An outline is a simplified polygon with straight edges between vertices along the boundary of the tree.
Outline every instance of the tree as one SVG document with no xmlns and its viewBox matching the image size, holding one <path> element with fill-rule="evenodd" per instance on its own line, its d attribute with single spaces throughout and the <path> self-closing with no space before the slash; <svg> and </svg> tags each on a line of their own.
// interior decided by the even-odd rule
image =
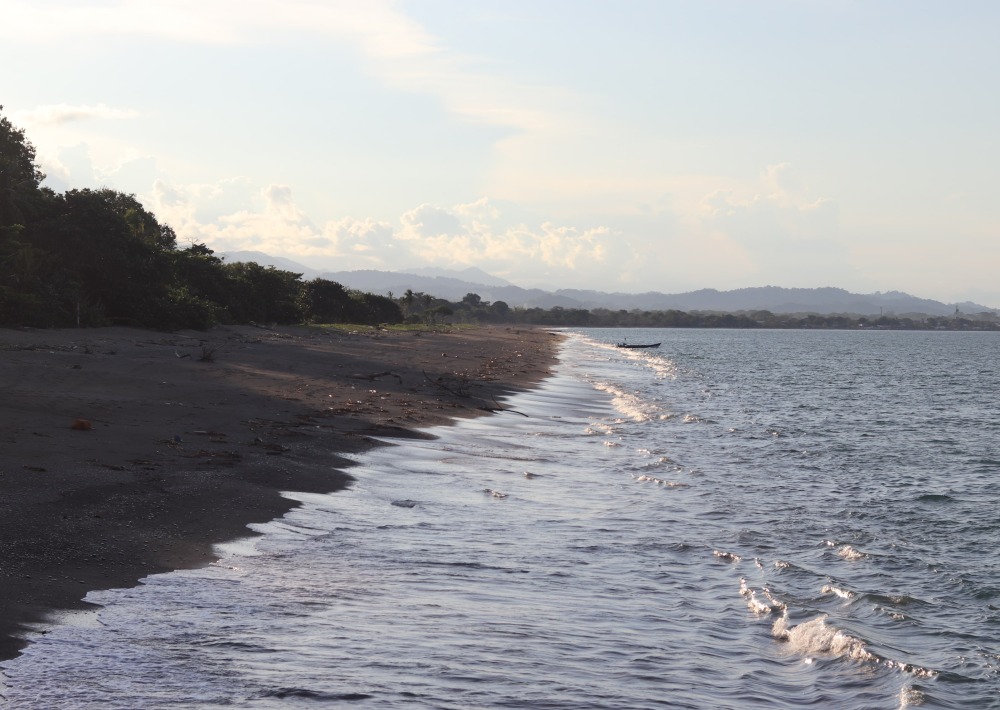
<svg viewBox="0 0 1000 710">
<path fill-rule="evenodd" d="M 403 311 L 405 317 L 411 315 L 413 306 L 417 296 L 412 289 L 407 289 L 401 298 L 400 301 L 403 306 Z"/>
<path fill-rule="evenodd" d="M 309 320 L 322 323 L 340 323 L 351 322 L 355 304 L 348 292 L 340 283 L 321 278 L 317 278 L 304 284 L 302 295 L 302 307 L 305 317 Z"/>
<path fill-rule="evenodd" d="M 453 311 L 448 305 L 438 305 L 433 308 L 426 310 L 424 314 L 428 324 L 434 325 L 437 321 L 437 316 L 446 317 L 453 315 Z"/>
<path fill-rule="evenodd" d="M 399 305 L 391 297 L 351 290 L 350 294 L 356 305 L 355 313 L 352 322 L 374 325 L 385 323 L 393 324 L 402 322 L 403 318 Z"/>
<path fill-rule="evenodd" d="M 80 324 L 97 325 L 110 321 L 131 325 L 164 328 L 170 317 L 168 289 L 175 279 L 169 253 L 157 243 L 138 236 L 119 208 L 123 200 L 135 201 L 133 197 L 106 190 L 72 190 L 54 198 L 54 206 L 43 219 L 30 223 L 24 234 L 47 257 L 50 295 L 64 312 L 81 315 Z M 152 229 L 160 230 L 156 220 L 143 210 Z"/>
<path fill-rule="evenodd" d="M 229 285 L 230 300 L 225 304 L 234 320 L 241 323 L 254 322 L 290 324 L 302 321 L 301 274 L 277 269 L 272 266 L 265 267 L 253 262 L 235 262 L 223 266 Z"/>
<path fill-rule="evenodd" d="M 508 316 L 510 309 L 509 305 L 503 301 L 497 301 L 492 304 L 491 309 L 496 316 L 502 319 Z"/>
<path fill-rule="evenodd" d="M 45 176 L 35 164 L 35 148 L 25 137 L 23 129 L 15 128 L 7 118 L 0 114 L 0 229 L 23 223 L 22 203 L 40 189 L 39 185 Z M 0 104 L 0 113 L 4 109 Z"/>
</svg>

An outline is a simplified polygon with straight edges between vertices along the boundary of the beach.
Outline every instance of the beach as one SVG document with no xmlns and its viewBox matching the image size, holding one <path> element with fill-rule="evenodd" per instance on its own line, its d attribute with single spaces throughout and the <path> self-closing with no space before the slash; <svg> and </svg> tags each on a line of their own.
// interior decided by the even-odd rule
<svg viewBox="0 0 1000 710">
<path fill-rule="evenodd" d="M 281 491 L 332 492 L 349 485 L 348 460 L 341 456 L 379 445 L 381 439 L 421 436 L 419 429 L 474 415 L 517 416 L 500 413 L 503 394 L 531 387 L 551 372 L 560 337 L 543 329 L 493 327 L 431 331 L 346 330 L 306 327 L 225 326 L 208 331 L 162 333 L 123 328 L 76 330 L 0 330 L 0 368 L 6 392 L 0 407 L 0 611 L 0 660 L 16 657 L 26 633 L 53 611 L 85 608 L 83 597 L 91 590 L 126 587 L 151 574 L 204 565 L 214 559 L 213 544 L 253 534 L 246 525 L 273 520 L 295 505 Z"/>
</svg>

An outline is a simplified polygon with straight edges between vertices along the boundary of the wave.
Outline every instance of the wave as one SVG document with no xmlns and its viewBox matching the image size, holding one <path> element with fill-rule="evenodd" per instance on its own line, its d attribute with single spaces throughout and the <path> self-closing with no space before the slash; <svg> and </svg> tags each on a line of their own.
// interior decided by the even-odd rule
<svg viewBox="0 0 1000 710">
<path fill-rule="evenodd" d="M 920 690 L 909 686 L 902 688 L 899 694 L 899 706 L 900 710 L 911 707 L 919 706 L 924 704 L 926 697 L 924 693 Z"/>
<path fill-rule="evenodd" d="M 826 623 L 829 616 L 823 615 L 795 625 L 790 624 L 787 609 L 772 625 L 772 637 L 788 643 L 793 651 L 810 659 L 814 656 L 842 657 L 861 662 L 871 663 L 919 677 L 932 678 L 938 675 L 936 671 L 900 661 L 884 658 L 870 650 L 864 641 Z"/>
<path fill-rule="evenodd" d="M 620 349 L 608 343 L 586 338 L 587 341 L 600 348 L 611 351 L 617 356 L 649 368 L 657 379 L 675 379 L 682 371 L 677 363 L 664 355 L 645 350 Z"/>
<path fill-rule="evenodd" d="M 854 592 L 828 584 L 823 587 L 821 591 L 822 594 L 832 594 L 843 599 L 848 600 L 854 599 L 857 595 Z"/>
<path fill-rule="evenodd" d="M 666 413 L 658 405 L 632 392 L 627 391 L 620 386 L 607 382 L 591 382 L 595 389 L 610 394 L 613 407 L 627 418 L 637 422 L 644 422 L 661 418 Z"/>
<path fill-rule="evenodd" d="M 734 553 L 727 552 L 718 550 L 713 550 L 713 556 L 722 560 L 736 563 L 741 561 L 742 557 Z"/>
<path fill-rule="evenodd" d="M 786 609 L 786 605 L 778 599 L 773 596 L 769 589 L 765 587 L 760 590 L 760 595 L 746 584 L 746 579 L 741 576 L 740 583 L 740 588 L 739 592 L 746 600 L 748 608 L 756 615 L 762 616 Z M 763 601 L 759 596 L 763 596 L 766 601 Z"/>
<path fill-rule="evenodd" d="M 683 488 L 690 487 L 690 484 L 668 480 L 644 474 L 636 476 L 637 475 L 632 476 L 633 480 L 642 483 L 653 483 L 659 486 L 675 488 Z"/>
<path fill-rule="evenodd" d="M 893 594 L 867 593 L 861 596 L 861 600 L 871 603 L 877 606 L 902 607 L 911 607 L 934 606 L 934 604 L 915 597 L 903 594 Z"/>
<path fill-rule="evenodd" d="M 619 427 L 606 423 L 600 422 L 596 422 L 587 427 L 584 431 L 584 434 L 589 435 L 601 434 L 604 435 L 611 435 L 617 433 L 620 429 Z"/>
<path fill-rule="evenodd" d="M 827 624 L 825 615 L 813 619 L 796 625 L 790 625 L 787 611 L 775 621 L 772 627 L 772 634 L 776 639 L 787 642 L 794 651 L 805 656 L 824 655 L 849 658 L 861 661 L 878 662 L 878 657 L 868 650 L 863 641 Z"/>
<path fill-rule="evenodd" d="M 842 558 L 849 561 L 858 561 L 867 558 L 866 554 L 849 545 L 844 545 L 837 551 L 837 555 Z"/>
<path fill-rule="evenodd" d="M 944 494 L 926 494 L 918 496 L 915 500 L 916 503 L 951 503 L 956 502 L 952 496 Z"/>
<path fill-rule="evenodd" d="M 317 691 L 304 688 L 278 688 L 261 692 L 259 697 L 266 698 L 273 698 L 281 700 L 294 699 L 301 699 L 313 701 L 331 702 L 340 701 L 354 701 L 372 699 L 372 695 L 364 693 L 333 693 Z"/>
</svg>

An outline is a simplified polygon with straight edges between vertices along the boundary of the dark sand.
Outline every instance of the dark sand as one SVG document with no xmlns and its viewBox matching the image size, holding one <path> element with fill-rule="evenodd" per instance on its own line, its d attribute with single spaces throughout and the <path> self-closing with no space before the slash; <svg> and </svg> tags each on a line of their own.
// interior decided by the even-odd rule
<svg viewBox="0 0 1000 710">
<path fill-rule="evenodd" d="M 295 504 L 279 495 L 282 490 L 329 492 L 348 486 L 347 461 L 336 454 L 362 451 L 376 444 L 370 437 L 418 436 L 414 429 L 446 423 L 457 417 L 488 413 L 502 395 L 538 383 L 554 364 L 559 337 L 542 329 L 484 328 L 438 332 L 343 331 L 287 327 L 268 329 L 247 326 L 167 334 L 120 328 L 85 330 L 0 330 L 0 379 L 4 388 L 0 417 L 0 660 L 13 658 L 25 644 L 24 633 L 54 610 L 84 608 L 83 598 L 89 590 L 130 586 L 149 574 L 205 564 L 213 559 L 213 544 L 249 535 L 248 524 L 278 518 Z"/>
</svg>

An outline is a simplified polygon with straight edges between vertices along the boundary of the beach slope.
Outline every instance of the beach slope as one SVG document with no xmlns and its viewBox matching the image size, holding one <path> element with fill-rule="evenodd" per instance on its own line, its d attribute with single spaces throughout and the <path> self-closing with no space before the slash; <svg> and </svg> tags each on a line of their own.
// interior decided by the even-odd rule
<svg viewBox="0 0 1000 710">
<path fill-rule="evenodd" d="M 372 438 L 419 436 L 418 429 L 473 415 L 516 416 L 500 411 L 502 395 L 540 382 L 554 365 L 559 336 L 542 330 L 497 327 L 439 331 L 340 330 L 327 328 L 239 326 L 168 334 L 121 328 L 81 330 L 0 330 L 0 376 L 4 385 L 0 419 L 0 660 L 14 657 L 25 644 L 24 634 L 53 610 L 81 608 L 88 590 L 130 586 L 149 574 L 205 564 L 213 559 L 213 544 L 250 534 L 247 524 L 275 519 L 295 504 L 279 494 L 284 490 L 331 492 L 348 485 L 347 460 L 339 456 L 376 445 Z"/>
</svg>

